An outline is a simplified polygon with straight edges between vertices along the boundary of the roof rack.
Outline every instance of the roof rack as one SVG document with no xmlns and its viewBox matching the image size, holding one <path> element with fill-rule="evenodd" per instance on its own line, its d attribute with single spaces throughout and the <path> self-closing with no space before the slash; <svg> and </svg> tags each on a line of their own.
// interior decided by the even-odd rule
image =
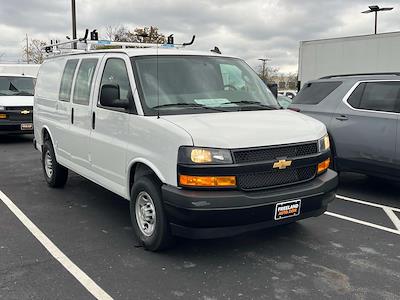
<svg viewBox="0 0 400 300">
<path fill-rule="evenodd" d="M 82 52 L 86 52 L 96 50 L 96 47 L 101 46 L 115 46 L 123 48 L 183 48 L 193 44 L 195 39 L 195 35 L 193 35 L 191 40 L 192 41 L 180 44 L 175 44 L 173 35 L 167 36 L 167 43 L 151 43 L 129 42 L 118 42 L 106 40 L 98 40 L 98 33 L 96 29 L 90 32 L 90 39 L 88 39 L 89 29 L 86 29 L 84 37 L 61 42 L 57 41 L 55 43 L 51 42 L 51 43 L 42 47 L 42 50 L 46 52 L 48 56 L 50 54 L 57 55 L 69 53 Z M 83 44 L 85 49 L 74 49 L 73 45 Z M 60 47 L 60 46 L 71 45 L 71 48 Z"/>
<path fill-rule="evenodd" d="M 333 75 L 325 76 L 318 79 L 328 79 L 338 77 L 344 77 L 361 76 L 366 76 L 385 75 L 389 75 L 400 76 L 400 72 L 385 72 L 381 73 L 359 73 L 349 74 Z"/>
</svg>

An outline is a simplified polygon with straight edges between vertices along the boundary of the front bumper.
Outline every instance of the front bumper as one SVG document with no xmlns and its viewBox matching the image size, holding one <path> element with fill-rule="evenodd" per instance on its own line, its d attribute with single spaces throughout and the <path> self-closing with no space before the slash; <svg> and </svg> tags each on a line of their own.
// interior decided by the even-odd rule
<svg viewBox="0 0 400 300">
<path fill-rule="evenodd" d="M 32 134 L 33 132 L 33 125 L 32 125 L 32 129 L 22 129 L 21 125 L 23 124 L 33 124 L 32 118 L 31 120 L 21 121 L 0 121 L 0 134 Z"/>
<path fill-rule="evenodd" d="M 186 190 L 166 185 L 162 186 L 162 194 L 166 213 L 171 225 L 172 234 L 195 239 L 216 238 L 236 235 L 246 232 L 283 224 L 310 217 L 320 215 L 326 211 L 328 203 L 334 200 L 338 181 L 337 173 L 329 169 L 327 172 L 306 183 L 297 184 L 290 187 L 251 192 L 245 192 L 236 190 L 216 191 Z M 295 199 L 302 199 L 301 211 L 299 216 L 276 221 L 274 217 L 276 203 Z"/>
</svg>

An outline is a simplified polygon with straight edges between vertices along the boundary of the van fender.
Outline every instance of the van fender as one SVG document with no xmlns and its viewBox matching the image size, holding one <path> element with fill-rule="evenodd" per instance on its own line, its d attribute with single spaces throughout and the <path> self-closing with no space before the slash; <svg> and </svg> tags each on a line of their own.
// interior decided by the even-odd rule
<svg viewBox="0 0 400 300">
<path fill-rule="evenodd" d="M 144 158 L 136 158 L 131 161 L 130 162 L 128 166 L 127 173 L 126 185 L 127 187 L 127 195 L 130 195 L 130 175 L 132 167 L 137 163 L 141 163 L 145 165 L 151 169 L 154 172 L 161 182 L 165 183 L 167 181 L 166 180 L 162 173 L 153 163 L 148 160 Z"/>
<path fill-rule="evenodd" d="M 39 146 L 43 146 L 44 144 L 44 131 L 45 129 L 48 133 L 50 137 L 56 157 L 57 159 L 57 151 L 56 147 L 54 143 L 55 142 L 53 138 L 52 132 L 51 131 L 47 125 L 43 125 L 40 132 L 41 141 L 41 145 Z M 41 150 L 41 147 L 40 148 Z"/>
</svg>

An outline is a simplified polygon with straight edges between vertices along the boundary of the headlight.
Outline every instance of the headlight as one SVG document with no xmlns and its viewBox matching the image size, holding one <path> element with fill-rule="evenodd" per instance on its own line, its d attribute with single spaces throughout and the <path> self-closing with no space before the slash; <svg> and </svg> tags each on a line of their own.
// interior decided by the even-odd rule
<svg viewBox="0 0 400 300">
<path fill-rule="evenodd" d="M 322 152 L 330 149 L 330 143 L 329 136 L 327 133 L 325 136 L 318 141 L 319 152 Z"/>
<path fill-rule="evenodd" d="M 5 109 L 5 107 L 4 106 L 0 106 L 0 111 L 4 111 Z"/>
<path fill-rule="evenodd" d="M 189 164 L 233 164 L 232 156 L 230 151 L 225 149 L 200 148 L 196 147 L 180 147 L 178 155 L 178 163 Z"/>
</svg>

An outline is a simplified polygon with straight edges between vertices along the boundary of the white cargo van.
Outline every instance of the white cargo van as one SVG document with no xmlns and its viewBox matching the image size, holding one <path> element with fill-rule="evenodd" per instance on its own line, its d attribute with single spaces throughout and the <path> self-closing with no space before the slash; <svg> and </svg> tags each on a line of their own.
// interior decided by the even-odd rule
<svg viewBox="0 0 400 300">
<path fill-rule="evenodd" d="M 325 126 L 312 118 L 287 110 L 281 110 L 275 98 L 251 68 L 241 59 L 209 52 L 196 52 L 172 48 L 157 48 L 92 51 L 55 57 L 47 59 L 40 68 L 35 92 L 34 113 L 35 146 L 42 154 L 42 163 L 46 182 L 53 187 L 61 187 L 66 183 L 69 169 L 129 200 L 132 223 L 136 236 L 147 249 L 158 250 L 167 247 L 175 235 L 190 238 L 212 238 L 239 234 L 322 214 L 334 198 L 338 181 L 336 172 L 328 169 L 330 157 L 329 140 Z"/>
<path fill-rule="evenodd" d="M 33 115 L 33 97 L 35 81 L 35 77 L 26 75 L 5 73 L 0 73 L 0 134 L 22 134 L 33 133 L 33 123 L 32 119 Z"/>
</svg>

